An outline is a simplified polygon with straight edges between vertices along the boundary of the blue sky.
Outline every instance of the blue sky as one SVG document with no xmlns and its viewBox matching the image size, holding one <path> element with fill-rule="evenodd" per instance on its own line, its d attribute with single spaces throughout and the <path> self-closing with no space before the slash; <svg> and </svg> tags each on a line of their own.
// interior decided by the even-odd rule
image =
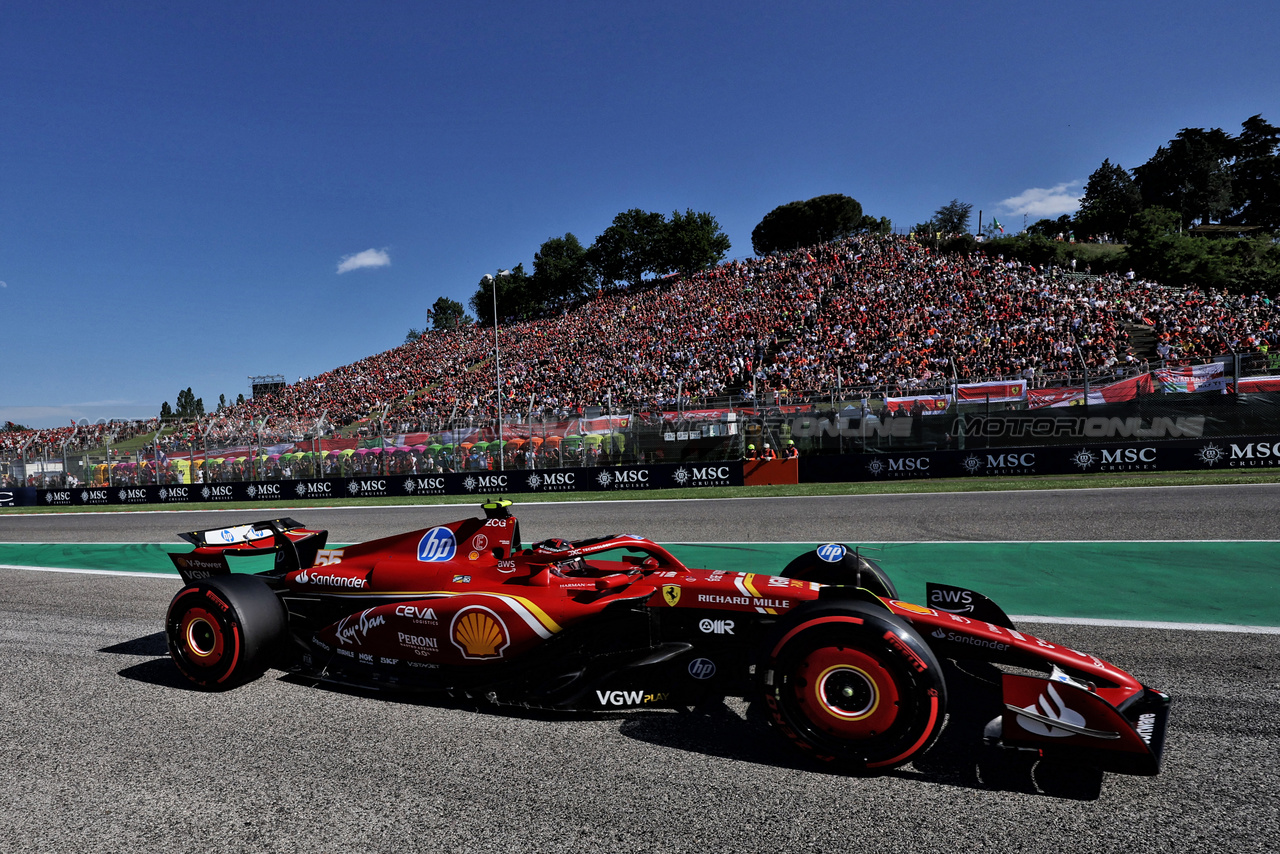
<svg viewBox="0 0 1280 854">
<path fill-rule="evenodd" d="M 0 309 L 5 358 L 0 371 L 0 419 L 47 427 L 83 418 L 150 416 L 188 386 L 209 406 L 248 392 L 248 375 L 281 374 L 294 381 L 397 345 L 441 294 L 466 302 L 484 273 L 531 261 L 542 240 L 571 231 L 587 244 L 623 209 L 711 211 L 730 236 L 735 257 L 751 255 L 750 230 L 773 206 L 826 193 L 851 194 L 870 213 L 909 227 L 955 197 L 1017 229 L 1023 219 L 1070 212 L 1087 176 L 1106 158 L 1132 168 L 1183 127 L 1221 127 L 1233 133 L 1252 114 L 1280 124 L 1280 20 L 1273 3 L 717 3 L 53 3 L 9 0 L 0 12 Z"/>
</svg>

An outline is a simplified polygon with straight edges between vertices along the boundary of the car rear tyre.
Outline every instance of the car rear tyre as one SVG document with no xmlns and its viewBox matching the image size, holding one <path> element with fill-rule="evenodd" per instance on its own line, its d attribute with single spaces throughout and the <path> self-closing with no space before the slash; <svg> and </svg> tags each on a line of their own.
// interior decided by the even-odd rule
<svg viewBox="0 0 1280 854">
<path fill-rule="evenodd" d="M 184 587 L 172 600 L 166 619 L 166 633 L 170 655 L 181 672 L 195 685 L 206 690 L 224 690 L 257 677 L 269 666 L 282 644 L 286 631 L 286 615 L 282 604 L 272 590 L 260 579 L 247 575 L 228 575 L 203 580 Z"/>
<path fill-rule="evenodd" d="M 787 565 L 780 574 L 784 577 L 831 585 L 862 587 L 883 598 L 899 599 L 895 586 L 890 578 L 876 562 L 858 554 L 848 547 L 838 544 L 827 544 L 797 557 Z M 827 559 L 823 558 L 823 550 L 833 547 L 843 552 L 836 560 L 829 560 L 833 552 L 827 551 Z"/>
<path fill-rule="evenodd" d="M 941 730 L 946 710 L 946 688 L 938 660 L 911 626 L 874 605 L 850 600 L 802 606 L 778 624 L 764 648 L 761 668 L 763 698 L 773 724 L 800 749 L 817 760 L 855 771 L 877 772 L 902 764 L 931 747 Z"/>
</svg>

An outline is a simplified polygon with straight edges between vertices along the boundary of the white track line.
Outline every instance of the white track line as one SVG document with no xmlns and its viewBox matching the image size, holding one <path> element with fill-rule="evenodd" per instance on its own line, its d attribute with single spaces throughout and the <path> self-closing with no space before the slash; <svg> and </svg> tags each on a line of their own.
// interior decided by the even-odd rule
<svg viewBox="0 0 1280 854">
<path fill-rule="evenodd" d="M 1280 634 L 1280 627 L 1193 623 L 1184 623 L 1161 621 L 1127 620 L 1075 617 L 1060 617 L 1029 615 L 1010 615 L 1010 619 L 1017 623 L 1034 623 L 1131 628 L 1227 632 L 1259 634 Z"/>
<path fill-rule="evenodd" d="M 87 569 L 16 565 L 0 564 L 0 569 L 79 574 L 102 575 L 136 577 L 167 578 L 180 578 L 176 571 L 171 573 Z"/>
</svg>

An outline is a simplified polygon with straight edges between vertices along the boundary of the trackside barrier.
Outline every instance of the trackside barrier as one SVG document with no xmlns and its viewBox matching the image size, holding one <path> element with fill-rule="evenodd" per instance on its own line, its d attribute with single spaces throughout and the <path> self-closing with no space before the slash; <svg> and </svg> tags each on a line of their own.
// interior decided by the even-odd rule
<svg viewBox="0 0 1280 854">
<path fill-rule="evenodd" d="M 858 482 L 910 479 L 1189 471 L 1254 470 L 1280 466 L 1280 436 L 1247 438 L 1183 440 L 1119 444 L 920 451 L 800 458 L 800 482 Z"/>
<path fill-rule="evenodd" d="M 621 492 L 707 486 L 742 486 L 746 481 L 743 461 L 719 461 L 704 463 L 478 472 L 155 486 L 80 487 L 47 490 L 22 487 L 0 490 L 0 506 L 73 506 L 209 504 L 254 501 L 301 501 L 351 497 L 478 496 L 589 492 Z M 917 451 L 811 456 L 798 459 L 799 483 L 862 482 L 910 479 L 1192 471 L 1252 471 L 1280 467 L 1280 435 L 1245 438 L 1178 440 L 1137 443 Z"/>
<path fill-rule="evenodd" d="M 742 461 L 717 461 L 705 463 L 670 464 L 530 470 L 480 471 L 416 475 L 363 475 L 341 478 L 171 485 L 148 485 L 51 489 L 19 488 L 0 493 L 0 506 L 79 506 L 216 504 L 230 502 L 255 502 L 302 501 L 357 497 L 480 496 L 589 492 L 628 492 L 644 490 L 744 485 Z"/>
</svg>

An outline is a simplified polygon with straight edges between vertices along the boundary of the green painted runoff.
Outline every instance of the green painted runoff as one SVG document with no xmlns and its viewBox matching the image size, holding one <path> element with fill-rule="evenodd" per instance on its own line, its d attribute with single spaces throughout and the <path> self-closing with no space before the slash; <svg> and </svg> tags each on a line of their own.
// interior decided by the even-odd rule
<svg viewBox="0 0 1280 854">
<path fill-rule="evenodd" d="M 1012 614 L 1244 625 L 1280 626 L 1280 542 L 1195 542 L 1133 541 L 1126 542 L 920 543 L 862 544 L 892 577 L 904 599 L 923 603 L 925 581 L 934 581 L 977 589 Z M 189 550 L 183 544 L 0 544 L 0 565 L 176 574 L 166 554 Z M 793 558 L 817 544 L 675 544 L 666 547 L 689 567 L 776 574 Z M 256 572 L 271 568 L 272 556 L 231 559 L 235 571 Z"/>
</svg>

